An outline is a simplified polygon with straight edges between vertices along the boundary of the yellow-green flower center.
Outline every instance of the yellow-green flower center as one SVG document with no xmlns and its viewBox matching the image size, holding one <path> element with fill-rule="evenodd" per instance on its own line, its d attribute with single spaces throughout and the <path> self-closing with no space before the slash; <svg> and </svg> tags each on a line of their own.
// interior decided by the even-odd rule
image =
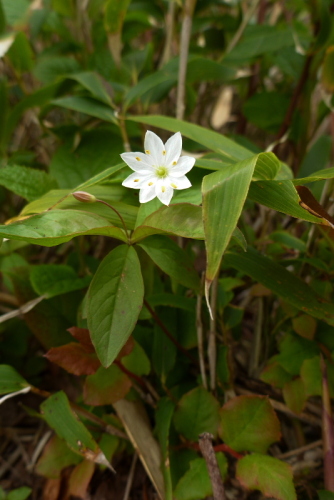
<svg viewBox="0 0 334 500">
<path fill-rule="evenodd" d="M 157 177 L 162 179 L 167 177 L 169 172 L 168 173 L 168 168 L 164 166 L 160 166 L 156 168 L 156 175 Z"/>
</svg>

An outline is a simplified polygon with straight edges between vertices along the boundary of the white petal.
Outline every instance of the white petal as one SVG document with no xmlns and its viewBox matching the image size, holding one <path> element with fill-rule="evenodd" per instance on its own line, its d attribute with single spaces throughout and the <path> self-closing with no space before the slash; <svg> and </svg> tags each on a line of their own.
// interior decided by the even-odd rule
<svg viewBox="0 0 334 500">
<path fill-rule="evenodd" d="M 169 170 L 171 176 L 175 177 L 179 177 L 184 175 L 190 171 L 193 167 L 195 163 L 196 159 L 192 157 L 187 156 L 184 156 L 180 157 L 176 165 L 175 166 L 171 166 Z"/>
<path fill-rule="evenodd" d="M 129 153 L 123 153 L 120 155 L 124 162 L 134 171 L 142 173 L 146 173 L 153 172 L 154 168 L 152 167 L 151 158 L 144 154 L 139 152 L 131 152 Z"/>
<path fill-rule="evenodd" d="M 144 146 L 146 155 L 152 158 L 152 164 L 158 167 L 165 165 L 166 157 L 165 147 L 161 139 L 154 133 L 150 131 L 146 131 Z"/>
<path fill-rule="evenodd" d="M 170 165 L 174 162 L 177 162 L 181 154 L 182 150 L 182 137 L 180 132 L 177 132 L 177 133 L 170 137 L 167 141 L 165 145 L 166 153 L 166 165 Z"/>
<path fill-rule="evenodd" d="M 170 185 L 163 183 L 165 184 L 160 185 L 160 183 L 157 183 L 155 189 L 156 195 L 160 201 L 164 204 L 168 206 L 170 202 L 173 195 L 173 189 Z"/>
<path fill-rule="evenodd" d="M 131 174 L 122 182 L 123 186 L 132 188 L 137 189 L 141 188 L 142 186 L 147 184 L 150 180 L 152 176 L 151 175 L 151 174 L 147 175 L 143 175 L 136 172 Z"/>
<path fill-rule="evenodd" d="M 189 180 L 186 176 L 177 177 L 169 176 L 169 178 L 170 184 L 172 188 L 180 190 L 182 189 L 186 189 L 192 186 L 191 182 Z"/>
<path fill-rule="evenodd" d="M 140 190 L 139 195 L 139 199 L 140 203 L 145 203 L 150 201 L 154 198 L 156 197 L 155 186 L 153 185 L 149 187 L 144 187 Z"/>
</svg>

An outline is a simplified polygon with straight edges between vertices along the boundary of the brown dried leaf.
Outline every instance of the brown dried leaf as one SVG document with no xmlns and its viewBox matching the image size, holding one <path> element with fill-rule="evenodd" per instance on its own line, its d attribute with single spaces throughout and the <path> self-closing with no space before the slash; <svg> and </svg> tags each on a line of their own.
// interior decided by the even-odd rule
<svg viewBox="0 0 334 500">
<path fill-rule="evenodd" d="M 95 353 L 93 353 L 86 349 L 84 345 L 77 343 L 70 343 L 63 346 L 52 348 L 44 355 L 50 361 L 56 364 L 74 375 L 93 375 L 101 365 Z"/>
</svg>

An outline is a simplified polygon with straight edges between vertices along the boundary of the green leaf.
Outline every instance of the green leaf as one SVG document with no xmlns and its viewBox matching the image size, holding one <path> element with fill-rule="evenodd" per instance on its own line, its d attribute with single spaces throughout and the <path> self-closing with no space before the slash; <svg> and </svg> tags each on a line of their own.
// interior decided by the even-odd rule
<svg viewBox="0 0 334 500">
<path fill-rule="evenodd" d="M 33 66 L 33 52 L 28 39 L 25 33 L 21 31 L 17 33 L 14 41 L 7 53 L 7 55 L 15 69 L 19 73 L 31 71 Z"/>
<path fill-rule="evenodd" d="M 4 394 L 16 392 L 26 387 L 29 387 L 30 385 L 24 378 L 19 375 L 15 369 L 8 365 L 0 365 L 0 394 Z"/>
<path fill-rule="evenodd" d="M 217 437 L 219 418 L 219 404 L 212 394 L 210 393 L 202 387 L 198 387 L 183 395 L 179 402 L 174 415 L 174 423 L 177 431 L 187 439 L 193 441 L 198 441 L 198 436 L 204 432 L 208 432 Z"/>
<path fill-rule="evenodd" d="M 169 207 L 164 206 L 147 217 L 145 219 L 140 226 L 137 227 L 133 233 L 131 239 L 132 243 L 135 243 L 150 235 L 158 233 L 162 233 L 180 236 L 187 238 L 204 239 L 204 231 L 202 219 L 202 209 L 198 206 L 186 203 L 170 205 Z"/>
<path fill-rule="evenodd" d="M 107 167 L 118 163 L 120 159 L 119 155 L 123 150 L 122 144 L 118 136 L 110 128 L 87 131 L 83 133 L 79 144 L 73 152 L 73 144 L 72 140 L 66 141 L 66 143 L 59 147 L 52 159 L 50 166 L 50 174 L 57 180 L 58 184 L 61 188 L 73 188 L 83 183 L 90 182 L 92 177 L 104 172 Z M 113 167 L 115 172 L 121 169 Z"/>
<path fill-rule="evenodd" d="M 198 458 L 190 462 L 190 467 L 184 476 L 179 481 L 176 486 L 174 493 L 176 500 L 195 500 L 205 498 L 212 496 L 212 484 L 208 472 L 206 462 L 204 458 Z M 227 460 L 224 454 L 219 452 L 216 456 L 220 472 L 223 476 L 226 474 L 228 465 Z"/>
<path fill-rule="evenodd" d="M 36 473 L 45 477 L 55 479 L 60 477 L 63 469 L 69 466 L 78 464 L 82 459 L 78 454 L 73 452 L 62 439 L 55 435 L 48 442 L 43 451 L 42 455 L 39 459 L 34 469 Z"/>
<path fill-rule="evenodd" d="M 334 69 L 333 71 L 334 65 L 334 45 L 327 48 L 325 56 L 323 62 L 322 66 L 321 79 L 322 84 L 327 92 L 332 93 L 334 92 Z"/>
<path fill-rule="evenodd" d="M 227 247 L 237 223 L 247 196 L 248 191 L 258 157 L 257 155 L 249 159 L 236 164 L 223 171 L 217 172 L 204 177 L 202 186 L 203 202 L 203 218 L 207 256 L 206 285 L 207 291 L 209 285 L 217 274 L 221 262 L 222 256 Z"/>
<path fill-rule="evenodd" d="M 23 22 L 27 16 L 27 12 L 30 6 L 30 5 L 28 0 L 16 0 L 13 2 L 10 0 L 1 0 L 3 8 L 7 22 L 10 26 L 14 26 Z"/>
<path fill-rule="evenodd" d="M 174 343 L 158 325 L 154 325 L 154 330 L 152 351 L 152 364 L 156 373 L 160 378 L 164 385 L 169 374 L 172 373 L 175 366 L 177 354 L 177 349 Z M 168 317 L 166 318 L 167 314 L 162 312 L 159 317 L 168 329 L 168 327 L 172 320 Z M 174 331 L 170 327 L 169 330 Z M 150 340 L 151 344 L 152 340 Z"/>
<path fill-rule="evenodd" d="M 303 382 L 299 377 L 286 383 L 283 388 L 283 393 L 284 399 L 288 407 L 294 412 L 298 414 L 301 413 L 304 408 L 306 401 L 307 397 L 305 392 L 305 388 Z"/>
<path fill-rule="evenodd" d="M 300 375 L 304 385 L 305 391 L 307 396 L 322 396 L 323 391 L 322 387 L 323 379 L 320 367 L 320 356 L 316 356 L 311 358 L 304 360 L 301 366 L 300 371 Z M 334 397 L 334 367 L 330 362 L 326 362 L 328 376 L 329 388 L 331 397 Z"/>
<path fill-rule="evenodd" d="M 126 355 L 127 356 L 122 357 L 122 365 L 133 374 L 140 376 L 149 374 L 151 370 L 151 365 L 150 361 L 141 345 L 135 341 L 134 346 L 130 354 Z"/>
<path fill-rule="evenodd" d="M 76 73 L 67 77 L 78 82 L 79 83 L 92 94 L 92 97 L 102 102 L 107 105 L 111 106 L 111 99 L 104 85 L 103 85 L 101 77 L 97 73 L 90 71 Z"/>
<path fill-rule="evenodd" d="M 49 298 L 76 290 L 79 290 L 88 286 L 91 280 L 90 275 L 82 278 L 78 278 L 77 274 L 71 266 L 56 264 L 58 265 L 46 265 L 39 265 L 32 268 L 30 276 L 31 283 L 36 293 L 40 295 L 45 295 Z"/>
<path fill-rule="evenodd" d="M 130 335 L 136 323 L 143 303 L 144 289 L 139 260 L 134 248 L 122 245 L 109 252 L 100 265 L 91 283 L 88 293 L 88 326 L 90 330 L 92 340 L 98 356 L 102 364 L 107 367 L 111 364 Z"/>
<path fill-rule="evenodd" d="M 200 281 L 197 273 L 189 261 L 189 258 L 186 254 L 174 241 L 167 237 L 159 236 L 150 236 L 140 243 L 139 246 L 145 250 L 145 251 L 157 266 L 174 279 L 186 287 L 196 290 L 199 290 L 200 286 Z"/>
<path fill-rule="evenodd" d="M 334 492 L 331 492 L 327 490 L 319 490 L 317 491 L 319 500 L 334 500 Z"/>
<path fill-rule="evenodd" d="M 279 354 L 275 356 L 275 360 L 289 373 L 294 376 L 299 375 L 300 370 L 304 360 L 312 358 L 319 353 L 319 346 L 314 342 L 294 334 L 289 333 L 284 337 L 279 346 L 280 352 Z"/>
<path fill-rule="evenodd" d="M 95 374 L 87 376 L 85 380 L 83 397 L 84 401 L 87 405 L 99 406 L 112 404 L 125 397 L 131 387 L 131 381 L 128 376 L 124 373 L 116 365 L 112 365 L 108 368 L 100 367 Z"/>
<path fill-rule="evenodd" d="M 96 442 L 90 433 L 74 412 L 71 407 L 67 397 L 62 390 L 52 395 L 41 404 L 41 413 L 48 424 L 56 433 L 60 438 L 65 440 L 70 449 L 79 454 L 88 460 L 107 465 L 107 461 Z"/>
<path fill-rule="evenodd" d="M 6 500 L 24 500 L 28 499 L 28 498 L 32 492 L 32 489 L 28 487 L 24 486 L 13 490 L 9 492 L 6 498 Z"/>
<path fill-rule="evenodd" d="M 281 436 L 279 421 L 268 399 L 263 396 L 239 396 L 232 399 L 225 404 L 220 412 L 221 421 L 220 426 L 222 439 L 229 446 L 236 451 L 251 451 L 265 453 L 269 445 L 279 440 Z"/>
<path fill-rule="evenodd" d="M 172 484 L 170 467 L 169 448 L 169 438 L 170 428 L 175 407 L 172 401 L 165 396 L 158 401 L 158 405 L 155 414 L 156 427 L 155 429 L 160 446 L 162 455 L 162 467 L 165 483 L 165 494 L 166 500 L 172 500 L 173 497 L 172 492 Z"/>
<path fill-rule="evenodd" d="M 294 40 L 292 34 L 292 30 L 287 27 L 263 25 L 256 24 L 252 26 L 247 26 L 247 27 L 240 40 L 233 50 L 224 57 L 224 62 L 229 63 L 235 63 L 239 65 L 242 62 L 249 62 L 250 59 L 267 53 L 278 51 L 285 47 L 294 46 Z"/>
<path fill-rule="evenodd" d="M 279 181 L 273 180 L 269 180 L 267 181 L 260 181 L 252 183 L 249 190 L 249 197 L 250 199 L 275 210 L 300 219 L 315 223 L 320 223 L 322 220 L 312 215 L 306 210 L 302 208 L 299 204 L 300 199 L 292 181 L 288 180 Z"/>
<path fill-rule="evenodd" d="M 237 464 L 236 476 L 243 486 L 252 490 L 259 490 L 267 497 L 272 497 L 278 500 L 296 500 L 297 498 L 293 482 L 293 478 L 292 471 L 289 465 L 284 462 L 270 456 L 262 455 L 256 453 L 242 458 Z"/>
<path fill-rule="evenodd" d="M 271 290 L 292 305 L 310 315 L 323 320 L 334 326 L 334 314 L 332 304 L 326 302 L 323 298 L 319 296 L 305 283 L 299 278 L 288 271 L 282 266 L 257 252 L 256 250 L 249 247 L 247 252 L 242 253 L 238 253 L 232 250 L 227 252 L 224 259 L 224 263 L 241 271 Z"/>
<path fill-rule="evenodd" d="M 131 0 L 119 0 L 116 2 L 113 0 L 106 0 L 104 8 L 104 26 L 107 32 L 112 33 L 117 33 L 121 32 L 124 20 L 129 4 Z"/>
<path fill-rule="evenodd" d="M 78 96 L 70 96 L 56 99 L 50 102 L 54 105 L 82 113 L 87 115 L 92 116 L 104 121 L 112 123 L 117 124 L 117 119 L 116 119 L 114 110 L 110 107 L 102 103 L 97 100 L 91 98 Z"/>
<path fill-rule="evenodd" d="M 248 121 L 261 129 L 265 130 L 272 133 L 277 133 L 284 119 L 290 101 L 289 97 L 281 93 L 271 91 L 273 92 L 263 92 L 255 94 L 247 100 L 243 107 L 243 112 Z"/>
<path fill-rule="evenodd" d="M 49 191 L 57 187 L 57 183 L 50 175 L 43 171 L 21 166 L 11 165 L 12 166 L 7 166 L 0 169 L 0 184 L 13 192 L 29 201 L 37 199 Z"/>
<path fill-rule="evenodd" d="M 44 213 L 31 216 L 20 221 L 4 226 L 0 226 L 0 237 L 11 239 L 20 240 L 44 246 L 54 246 L 69 241 L 76 236 L 92 234 L 95 235 L 103 235 L 117 238 L 126 242 L 126 237 L 123 231 L 119 228 L 111 226 L 107 220 L 94 214 L 77 210 L 58 210 L 54 209 Z"/>
<path fill-rule="evenodd" d="M 64 56 L 54 56 L 48 57 L 44 56 L 44 57 L 39 58 L 34 69 L 33 73 L 36 78 L 44 85 L 48 85 L 56 82 L 61 80 L 65 77 L 72 73 L 76 73 L 80 71 L 80 66 L 78 62 L 73 58 L 68 57 Z"/>
<path fill-rule="evenodd" d="M 162 129 L 168 130 L 172 132 L 179 132 L 183 135 L 204 146 L 209 149 L 218 153 L 236 162 L 253 156 L 253 153 L 242 146 L 218 133 L 197 125 L 169 117 L 157 115 L 150 115 L 148 116 L 127 116 L 128 121 L 129 120 L 146 124 Z"/>
</svg>

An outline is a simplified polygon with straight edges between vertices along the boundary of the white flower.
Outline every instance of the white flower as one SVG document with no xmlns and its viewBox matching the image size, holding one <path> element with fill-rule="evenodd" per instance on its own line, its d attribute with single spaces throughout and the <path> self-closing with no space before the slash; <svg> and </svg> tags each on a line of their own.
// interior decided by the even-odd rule
<svg viewBox="0 0 334 500">
<path fill-rule="evenodd" d="M 123 160 L 135 172 L 129 176 L 123 181 L 122 185 L 136 189 L 140 189 L 139 197 L 140 203 L 145 203 L 156 197 L 165 205 L 169 205 L 174 189 L 181 190 L 192 186 L 185 174 L 191 170 L 195 163 L 195 159 L 191 157 L 185 156 L 180 157 L 182 149 L 182 138 L 179 131 L 167 140 L 165 146 L 159 137 L 151 131 L 146 131 L 144 146 L 146 153 L 134 152 L 120 154 Z"/>
</svg>

